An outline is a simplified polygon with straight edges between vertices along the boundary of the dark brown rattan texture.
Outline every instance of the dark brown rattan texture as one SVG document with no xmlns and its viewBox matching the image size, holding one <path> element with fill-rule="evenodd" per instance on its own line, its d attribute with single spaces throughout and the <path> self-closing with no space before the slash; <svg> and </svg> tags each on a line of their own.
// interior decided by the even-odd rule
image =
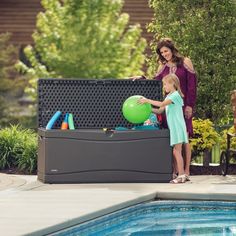
<svg viewBox="0 0 236 236">
<path fill-rule="evenodd" d="M 113 79 L 109 80 L 67 79 L 39 79 L 38 84 L 38 126 L 45 128 L 50 119 L 56 111 L 61 111 L 63 114 L 55 124 L 53 128 L 60 128 L 62 122 L 64 117 L 65 113 L 72 113 L 74 117 L 75 128 L 112 128 L 120 126 L 125 127 L 131 127 L 134 125 L 125 120 L 122 114 L 122 106 L 124 101 L 129 97 L 133 95 L 141 95 L 151 99 L 160 100 L 162 99 L 162 87 L 161 82 L 153 80 L 138 80 L 134 81 L 130 80 L 123 80 Z"/>
</svg>

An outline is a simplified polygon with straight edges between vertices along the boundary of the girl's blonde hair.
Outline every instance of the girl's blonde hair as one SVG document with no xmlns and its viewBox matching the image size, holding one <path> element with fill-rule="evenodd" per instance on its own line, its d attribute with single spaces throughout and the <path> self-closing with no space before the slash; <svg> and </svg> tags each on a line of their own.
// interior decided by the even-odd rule
<svg viewBox="0 0 236 236">
<path fill-rule="evenodd" d="M 180 86 L 180 82 L 178 77 L 174 74 L 170 74 L 166 75 L 164 78 L 163 76 L 163 81 L 170 83 L 171 81 L 174 85 L 174 88 L 178 91 L 181 97 L 184 97 L 184 95 L 181 90 Z"/>
</svg>

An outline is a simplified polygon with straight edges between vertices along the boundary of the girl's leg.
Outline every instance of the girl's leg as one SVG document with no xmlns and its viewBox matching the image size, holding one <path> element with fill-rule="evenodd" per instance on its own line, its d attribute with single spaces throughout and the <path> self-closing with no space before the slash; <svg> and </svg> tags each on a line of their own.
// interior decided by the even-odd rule
<svg viewBox="0 0 236 236">
<path fill-rule="evenodd" d="M 174 184 L 181 183 L 185 183 L 186 181 L 186 175 L 184 173 L 184 163 L 182 155 L 182 144 L 177 144 L 175 145 L 174 146 L 173 151 L 174 157 L 176 161 L 178 173 L 178 177 L 172 180 L 171 183 L 176 183 Z"/>
<path fill-rule="evenodd" d="M 172 163 L 173 175 L 173 179 L 177 177 L 178 173 L 177 164 L 174 156 Z"/>
<path fill-rule="evenodd" d="M 185 171 L 184 169 L 185 174 L 189 176 L 190 175 L 190 171 L 191 157 L 191 147 L 189 143 L 185 144 L 184 143 L 185 155 Z"/>
<path fill-rule="evenodd" d="M 182 145 L 181 143 L 179 144 L 174 145 L 173 152 L 174 156 L 177 166 L 178 174 L 180 175 L 184 175 L 184 164 L 182 154 Z"/>
</svg>

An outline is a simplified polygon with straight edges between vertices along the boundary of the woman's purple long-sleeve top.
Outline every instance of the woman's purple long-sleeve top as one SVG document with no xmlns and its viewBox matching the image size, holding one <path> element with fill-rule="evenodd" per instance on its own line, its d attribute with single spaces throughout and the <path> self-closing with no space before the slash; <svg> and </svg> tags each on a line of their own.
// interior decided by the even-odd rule
<svg viewBox="0 0 236 236">
<path fill-rule="evenodd" d="M 170 73 L 175 73 L 179 79 L 180 81 L 180 83 L 181 89 L 184 95 L 184 106 L 189 106 L 193 108 L 194 108 L 196 101 L 196 89 L 197 85 L 196 72 L 191 69 L 184 63 L 181 65 L 172 67 L 166 64 L 165 64 L 159 72 L 155 77 L 155 79 L 160 80 L 162 80 L 162 78 Z"/>
</svg>

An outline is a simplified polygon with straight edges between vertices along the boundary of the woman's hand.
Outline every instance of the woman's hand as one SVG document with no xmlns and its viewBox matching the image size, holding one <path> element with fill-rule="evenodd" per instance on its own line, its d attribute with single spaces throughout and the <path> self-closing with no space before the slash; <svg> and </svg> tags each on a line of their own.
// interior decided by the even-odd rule
<svg viewBox="0 0 236 236">
<path fill-rule="evenodd" d="M 142 75 L 143 76 L 133 76 L 128 79 L 131 79 L 133 81 L 137 80 L 146 79 L 146 77 Z"/>
<path fill-rule="evenodd" d="M 188 119 L 192 117 L 192 111 L 193 113 L 192 107 L 188 106 L 186 106 L 185 109 L 184 114 L 186 119 L 187 118 Z"/>
</svg>

